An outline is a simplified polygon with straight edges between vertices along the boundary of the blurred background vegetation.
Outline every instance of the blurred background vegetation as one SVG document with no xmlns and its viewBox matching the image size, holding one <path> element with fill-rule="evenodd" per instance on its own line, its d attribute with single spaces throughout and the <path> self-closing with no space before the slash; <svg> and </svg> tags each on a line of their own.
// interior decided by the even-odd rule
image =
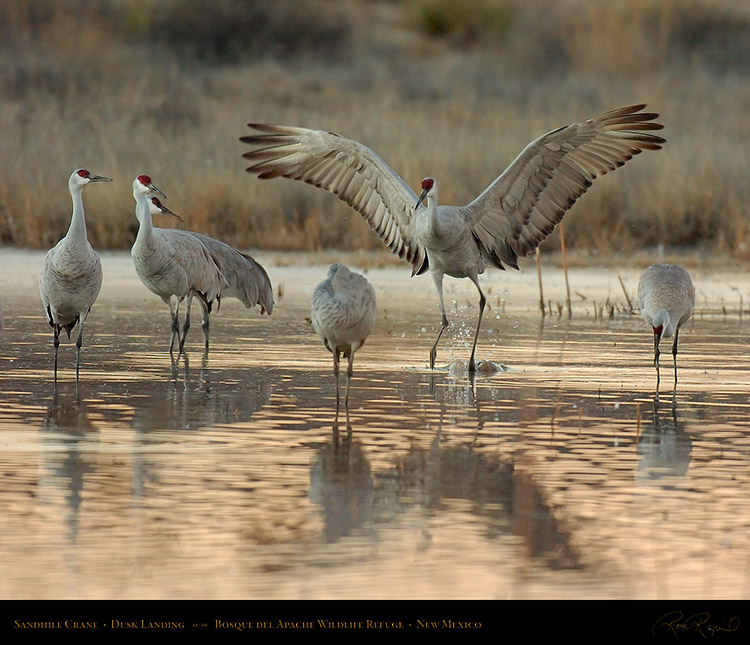
<svg viewBox="0 0 750 645">
<path fill-rule="evenodd" d="M 116 179 L 85 191 L 89 238 L 97 249 L 129 248 L 137 231 L 130 182 L 144 172 L 169 196 L 168 206 L 186 219 L 186 227 L 222 238 L 241 248 L 279 250 L 386 250 L 358 215 L 321 190 L 286 180 L 263 182 L 245 173 L 240 138 L 250 121 L 286 123 L 336 131 L 371 145 L 413 187 L 427 174 L 440 180 L 442 203 L 466 203 L 487 186 L 530 140 L 553 128 L 623 105 L 644 102 L 660 113 L 668 143 L 663 151 L 645 154 L 612 175 L 598 180 L 565 220 L 567 246 L 586 256 L 624 255 L 658 245 L 750 260 L 748 164 L 750 149 L 750 0 L 471 0 L 99 0 L 22 0 L 0 4 L 0 114 L 3 153 L 0 157 L 0 244 L 48 249 L 66 232 L 71 211 L 66 178 L 78 166 Z"/>
</svg>

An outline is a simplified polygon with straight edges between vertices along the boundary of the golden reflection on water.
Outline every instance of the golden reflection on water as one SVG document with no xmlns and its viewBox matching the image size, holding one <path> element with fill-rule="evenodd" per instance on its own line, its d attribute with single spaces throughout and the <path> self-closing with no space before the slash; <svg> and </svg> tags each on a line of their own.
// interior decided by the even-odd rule
<svg viewBox="0 0 750 645">
<path fill-rule="evenodd" d="M 656 400 L 648 337 L 639 319 L 549 318 L 523 310 L 493 318 L 479 344 L 479 357 L 509 366 L 509 371 L 470 379 L 465 370 L 474 310 L 459 310 L 458 330 L 437 355 L 441 370 L 425 369 L 435 327 L 435 303 L 426 298 L 416 306 L 410 294 L 381 314 L 380 326 L 356 358 L 348 421 L 334 428 L 335 392 L 330 358 L 308 326 L 305 291 L 288 286 L 272 317 L 262 319 L 226 302 L 212 326 L 212 350 L 205 356 L 197 333 L 185 357 L 170 361 L 168 313 L 159 306 L 139 306 L 144 295 L 135 284 L 124 300 L 99 302 L 87 325 L 80 383 L 74 381 L 72 344 L 60 346 L 61 378 L 55 390 L 51 377 L 51 340 L 33 294 L 5 306 L 0 363 L 0 434 L 5 528 L 0 537 L 4 568 L 0 596 L 8 598 L 623 598 L 748 597 L 750 449 L 747 354 L 737 349 L 737 321 L 705 316 L 683 332 L 678 391 L 664 388 Z M 378 286 L 377 271 L 367 276 Z"/>
</svg>

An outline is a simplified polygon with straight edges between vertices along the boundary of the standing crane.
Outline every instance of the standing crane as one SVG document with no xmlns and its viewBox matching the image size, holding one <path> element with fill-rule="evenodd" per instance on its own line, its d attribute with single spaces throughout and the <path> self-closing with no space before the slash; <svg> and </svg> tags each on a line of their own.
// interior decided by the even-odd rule
<svg viewBox="0 0 750 645">
<path fill-rule="evenodd" d="M 475 352 L 486 299 L 477 279 L 488 264 L 504 270 L 504 264 L 517 269 L 517 258 L 531 253 L 546 238 L 595 178 L 617 168 L 644 150 L 658 150 L 666 140 L 649 132 L 664 127 L 652 121 L 659 115 L 643 112 L 644 104 L 617 109 L 552 131 L 531 142 L 499 177 L 472 202 L 464 206 L 438 206 L 438 184 L 432 176 L 423 179 L 419 196 L 371 149 L 355 141 L 330 132 L 267 124 L 247 124 L 258 133 L 239 139 L 254 148 L 242 156 L 253 163 L 246 171 L 262 179 L 284 177 L 304 181 L 329 191 L 359 212 L 392 252 L 412 265 L 412 276 L 430 270 L 438 292 L 442 316 L 441 327 L 430 354 L 430 369 L 434 368 L 438 343 L 448 324 L 443 296 L 443 277 L 469 278 L 479 290 L 479 313 L 468 370 L 476 371 Z"/>
<path fill-rule="evenodd" d="M 672 351 L 674 366 L 674 386 L 677 387 L 677 351 L 679 331 L 682 325 L 690 319 L 694 311 L 695 295 L 694 285 L 688 272 L 682 266 L 671 264 L 652 264 L 641 274 L 638 286 L 638 302 L 642 317 L 652 327 L 654 338 L 654 363 L 657 373 L 657 393 L 660 381 L 659 367 L 660 339 L 674 337 Z"/>
<path fill-rule="evenodd" d="M 311 317 L 313 327 L 333 356 L 333 371 L 336 382 L 336 421 L 338 417 L 340 404 L 339 371 L 339 360 L 341 353 L 348 361 L 345 400 L 345 407 L 348 416 L 349 386 L 353 371 L 354 354 L 364 343 L 374 328 L 376 312 L 376 296 L 373 288 L 364 276 L 350 271 L 344 264 L 332 264 L 329 269 L 326 279 L 316 286 L 311 297 L 312 312 Z"/>
<path fill-rule="evenodd" d="M 131 252 L 137 274 L 145 286 L 160 297 L 169 306 L 172 319 L 172 333 L 170 352 L 174 351 L 175 340 L 178 342 L 179 353 L 184 352 L 184 344 L 190 325 L 190 309 L 193 297 L 197 297 L 203 310 L 202 324 L 205 340 L 205 350 L 209 348 L 209 315 L 215 302 L 218 311 L 222 297 L 235 297 L 248 307 L 259 305 L 261 313 L 271 313 L 273 306 L 273 295 L 271 283 L 263 267 L 252 258 L 213 238 L 197 233 L 176 229 L 162 229 L 153 226 L 152 214 L 162 213 L 182 221 L 181 217 L 163 205 L 156 194 L 165 195 L 146 175 L 140 175 L 133 181 L 133 193 L 136 203 L 136 215 L 139 221 L 139 230 Z M 186 300 L 186 311 L 181 337 L 179 331 L 179 305 Z"/>
<path fill-rule="evenodd" d="M 68 187 L 72 200 L 73 208 L 70 226 L 65 236 L 47 253 L 39 281 L 41 300 L 50 325 L 53 329 L 54 361 L 54 377 L 57 381 L 59 338 L 60 331 L 64 329 L 69 339 L 73 328 L 78 324 L 79 332 L 76 341 L 76 379 L 79 379 L 80 356 L 83 334 L 83 324 L 100 291 L 102 282 L 102 270 L 100 258 L 88 241 L 82 195 L 83 188 L 91 182 L 110 182 L 110 178 L 93 174 L 81 167 L 73 172 L 68 181 Z"/>
</svg>

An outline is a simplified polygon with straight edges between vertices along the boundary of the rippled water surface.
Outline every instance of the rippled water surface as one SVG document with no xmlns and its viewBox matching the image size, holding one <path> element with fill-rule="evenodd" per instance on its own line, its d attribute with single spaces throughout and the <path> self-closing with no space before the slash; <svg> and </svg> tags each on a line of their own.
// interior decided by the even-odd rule
<svg viewBox="0 0 750 645">
<path fill-rule="evenodd" d="M 440 315 L 430 277 L 410 279 L 403 266 L 368 271 L 380 301 L 377 330 L 356 357 L 349 420 L 334 428 L 335 391 L 330 358 L 307 322 L 309 290 L 325 276 L 326 265 L 300 266 L 263 259 L 280 294 L 270 319 L 227 300 L 212 321 L 212 350 L 206 356 L 197 319 L 189 337 L 186 356 L 174 362 L 168 353 L 169 317 L 166 307 L 139 284 L 127 254 L 104 254 L 105 285 L 85 327 L 81 379 L 74 382 L 74 345 L 66 340 L 60 347 L 60 376 L 56 388 L 52 376 L 52 335 L 41 310 L 36 282 L 43 255 L 0 250 L 0 443 L 2 516 L 0 597 L 9 598 L 285 598 L 744 598 L 750 595 L 750 353 L 739 305 L 750 285 L 743 277 L 694 273 L 700 310 L 681 336 L 680 383 L 673 397 L 670 353 L 664 352 L 661 397 L 655 398 L 651 338 L 641 318 L 623 313 L 624 297 L 615 271 L 573 272 L 574 314 L 558 316 L 555 301 L 564 299 L 559 272 L 549 268 L 546 287 L 555 315 L 539 315 L 534 269 L 485 276 L 490 305 L 479 341 L 478 358 L 506 365 L 508 370 L 470 380 L 464 370 L 476 313 L 474 287 L 454 280 L 448 285 L 456 309 L 434 372 L 426 367 Z M 633 294 L 638 272 L 621 274 Z M 596 313 L 606 303 L 619 302 L 611 316 Z"/>
</svg>

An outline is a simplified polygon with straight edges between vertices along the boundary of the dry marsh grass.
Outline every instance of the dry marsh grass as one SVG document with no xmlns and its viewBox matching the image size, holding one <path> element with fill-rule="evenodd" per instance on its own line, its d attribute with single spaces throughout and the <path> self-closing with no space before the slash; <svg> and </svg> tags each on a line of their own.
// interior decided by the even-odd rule
<svg viewBox="0 0 750 645">
<path fill-rule="evenodd" d="M 139 173 L 149 173 L 190 227 L 241 247 L 274 250 L 380 250 L 383 246 L 358 215 L 324 192 L 285 180 L 262 182 L 245 173 L 240 141 L 249 121 L 279 122 L 333 130 L 371 145 L 413 187 L 428 173 L 441 181 L 441 202 L 464 203 L 480 192 L 531 139 L 555 127 L 621 105 L 642 101 L 661 113 L 668 142 L 663 151 L 647 153 L 594 185 L 566 219 L 566 241 L 570 250 L 596 254 L 630 253 L 659 243 L 750 260 L 747 219 L 750 122 L 746 117 L 750 103 L 750 6 L 717 0 L 622 0 L 609 3 L 539 0 L 483 0 L 456 14 L 456 3 L 421 0 L 291 0 L 281 3 L 216 0 L 209 2 L 131 0 L 100 2 L 29 0 L 0 7 L 0 116 L 4 153 L 0 159 L 0 243 L 37 248 L 51 247 L 67 229 L 70 208 L 66 185 L 70 172 L 81 165 L 116 181 L 90 188 L 85 195 L 90 240 L 98 248 L 129 248 L 137 231 L 130 182 Z"/>
</svg>

